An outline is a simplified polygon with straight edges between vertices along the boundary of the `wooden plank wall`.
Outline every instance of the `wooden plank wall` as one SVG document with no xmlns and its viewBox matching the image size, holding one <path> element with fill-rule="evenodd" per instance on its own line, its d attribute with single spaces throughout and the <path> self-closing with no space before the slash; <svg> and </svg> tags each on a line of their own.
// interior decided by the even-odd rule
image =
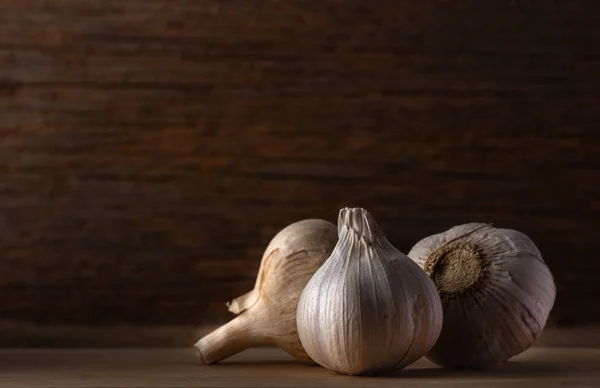
<svg viewBox="0 0 600 388">
<path fill-rule="evenodd" d="M 556 277 L 558 297 L 552 320 L 560 326 L 600 321 L 598 298 L 600 195 L 600 7 L 599 1 L 409 1 L 149 0 L 8 0 L 0 3 L 0 319 L 45 323 L 90 324 L 138 323 L 175 324 L 209 323 L 229 318 L 223 303 L 252 287 L 262 249 L 280 228 L 301 218 L 318 217 L 335 220 L 340 206 L 362 206 L 371 210 L 396 246 L 405 252 L 420 238 L 466 221 L 484 221 L 521 230 L 535 239 Z"/>
</svg>

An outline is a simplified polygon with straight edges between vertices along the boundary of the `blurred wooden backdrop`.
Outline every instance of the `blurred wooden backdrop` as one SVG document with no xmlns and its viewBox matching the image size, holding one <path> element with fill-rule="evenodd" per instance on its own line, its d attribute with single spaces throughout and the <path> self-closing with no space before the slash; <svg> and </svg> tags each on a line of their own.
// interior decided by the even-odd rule
<svg viewBox="0 0 600 388">
<path fill-rule="evenodd" d="M 551 322 L 566 326 L 600 321 L 598 274 L 600 270 L 600 3 L 596 1 L 386 1 L 340 0 L 330 1 L 10 0 L 0 2 L 0 319 L 48 324 L 202 324 L 229 319 L 224 302 L 252 288 L 262 250 L 278 229 L 301 218 L 320 217 L 334 221 L 341 206 L 361 206 L 370 209 L 396 246 L 405 252 L 421 237 L 467 221 L 483 221 L 524 231 L 535 240 L 556 277 L 558 296 Z"/>
</svg>

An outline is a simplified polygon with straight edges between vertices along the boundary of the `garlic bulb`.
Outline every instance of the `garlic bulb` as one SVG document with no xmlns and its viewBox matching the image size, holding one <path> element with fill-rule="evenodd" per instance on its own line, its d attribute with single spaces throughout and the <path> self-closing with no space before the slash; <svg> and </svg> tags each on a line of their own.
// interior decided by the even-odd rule
<svg viewBox="0 0 600 388">
<path fill-rule="evenodd" d="M 215 363 L 250 347 L 264 345 L 278 346 L 298 360 L 306 362 L 312 362 L 300 344 L 296 328 L 296 311 L 298 300 L 306 284 L 313 275 L 330 254 L 337 241 L 337 232 L 335 226 L 330 222 L 318 219 L 308 219 L 291 224 L 279 232 L 270 242 L 263 255 L 254 289 L 229 303 L 229 311 L 239 315 L 234 319 L 201 339 L 195 345 L 197 356 L 204 363 Z"/>
<path fill-rule="evenodd" d="M 542 331 L 554 303 L 556 291 L 553 278 L 538 249 L 529 237 L 515 230 L 499 229 L 482 223 L 470 223 L 453 227 L 446 232 L 427 237 L 416 244 L 408 255 L 426 270 L 435 283 L 440 294 L 444 310 L 444 321 L 441 336 L 427 357 L 439 365 L 450 367 L 467 367 L 479 368 L 505 361 L 529 348 Z"/>
<path fill-rule="evenodd" d="M 338 242 L 329 258 L 314 275 L 305 288 L 298 304 L 297 325 L 301 342 L 308 355 L 321 366 L 341 373 L 353 375 L 381 373 L 408 365 L 425 355 L 435 343 L 442 327 L 442 311 L 440 299 L 432 281 L 422 269 L 393 246 L 385 237 L 373 217 L 366 210 L 359 208 L 344 208 L 339 212 L 338 227 Z"/>
</svg>

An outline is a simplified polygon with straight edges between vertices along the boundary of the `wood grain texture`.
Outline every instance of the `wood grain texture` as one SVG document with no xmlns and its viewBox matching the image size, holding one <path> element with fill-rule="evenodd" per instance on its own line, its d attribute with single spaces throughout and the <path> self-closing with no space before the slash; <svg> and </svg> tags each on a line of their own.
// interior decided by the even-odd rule
<svg viewBox="0 0 600 388">
<path fill-rule="evenodd" d="M 0 350 L 0 385 L 15 388 L 75 387 L 79 388 L 154 387 L 328 387 L 365 387 L 383 388 L 396 386 L 427 388 L 443 385 L 458 386 L 536 388 L 593 387 L 600 385 L 600 374 L 597 367 L 600 360 L 600 349 L 562 348 L 545 348 L 532 349 L 504 364 L 484 371 L 451 370 L 440 368 L 423 359 L 390 376 L 360 377 L 341 375 L 317 366 L 309 366 L 293 362 L 290 356 L 277 349 L 264 348 L 246 351 L 220 364 L 199 366 L 190 349 L 151 350 L 130 349 L 110 350 Z"/>
<path fill-rule="evenodd" d="M 596 275 L 600 269 L 597 223 L 600 218 L 600 4 L 596 1 L 379 1 L 339 0 L 320 2 L 261 0 L 235 1 L 131 0 L 10 0 L 0 2 L 0 318 L 47 323 L 94 324 L 122 323 L 199 324 L 229 319 L 223 303 L 252 287 L 262 251 L 277 230 L 301 218 L 320 217 L 335 221 L 340 206 L 368 207 L 397 247 L 406 252 L 419 239 L 463 222 L 480 221 L 521 230 L 535 240 L 556 277 L 558 297 L 551 321 L 563 325 L 600 321 Z"/>
</svg>

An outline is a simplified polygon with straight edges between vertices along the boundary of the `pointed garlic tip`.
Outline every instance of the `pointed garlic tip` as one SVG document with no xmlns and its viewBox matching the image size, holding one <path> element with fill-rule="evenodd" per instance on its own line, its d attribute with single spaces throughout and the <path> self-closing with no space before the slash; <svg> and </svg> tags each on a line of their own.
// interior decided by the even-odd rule
<svg viewBox="0 0 600 388">
<path fill-rule="evenodd" d="M 371 214 L 366 209 L 360 208 L 344 208 L 339 211 L 338 222 L 338 234 L 341 234 L 345 230 L 351 231 L 359 237 L 371 242 L 381 238 L 385 238 L 379 226 Z"/>
<path fill-rule="evenodd" d="M 338 225 L 339 239 L 331 255 L 306 285 L 298 304 L 297 317 L 297 327 L 301 342 L 308 355 L 316 362 L 324 367 L 340 373 L 358 375 L 384 373 L 405 367 L 423 356 L 431 349 L 438 337 L 442 326 L 442 309 L 440 299 L 432 281 L 420 267 L 391 245 L 369 212 L 361 208 L 344 208 L 339 212 Z"/>
<path fill-rule="evenodd" d="M 239 315 L 234 319 L 198 341 L 195 346 L 198 359 L 204 363 L 215 363 L 250 347 L 264 345 L 276 345 L 300 361 L 313 363 L 301 346 L 296 327 L 296 311 L 298 300 L 307 282 L 331 253 L 337 241 L 336 226 L 327 221 L 318 219 L 307 219 L 289 225 L 276 234 L 267 246 L 262 259 L 254 289 L 227 304 L 229 311 Z"/>
<path fill-rule="evenodd" d="M 409 253 L 409 257 L 423 267 L 433 280 L 439 292 L 444 310 L 444 321 L 441 335 L 428 357 L 437 364 L 448 367 L 481 368 L 505 361 L 529 348 L 543 330 L 555 300 L 556 290 L 553 278 L 538 249 L 529 237 L 515 230 L 495 228 L 488 224 L 471 223 L 454 227 L 445 232 L 425 238 L 416 244 Z"/>
</svg>

